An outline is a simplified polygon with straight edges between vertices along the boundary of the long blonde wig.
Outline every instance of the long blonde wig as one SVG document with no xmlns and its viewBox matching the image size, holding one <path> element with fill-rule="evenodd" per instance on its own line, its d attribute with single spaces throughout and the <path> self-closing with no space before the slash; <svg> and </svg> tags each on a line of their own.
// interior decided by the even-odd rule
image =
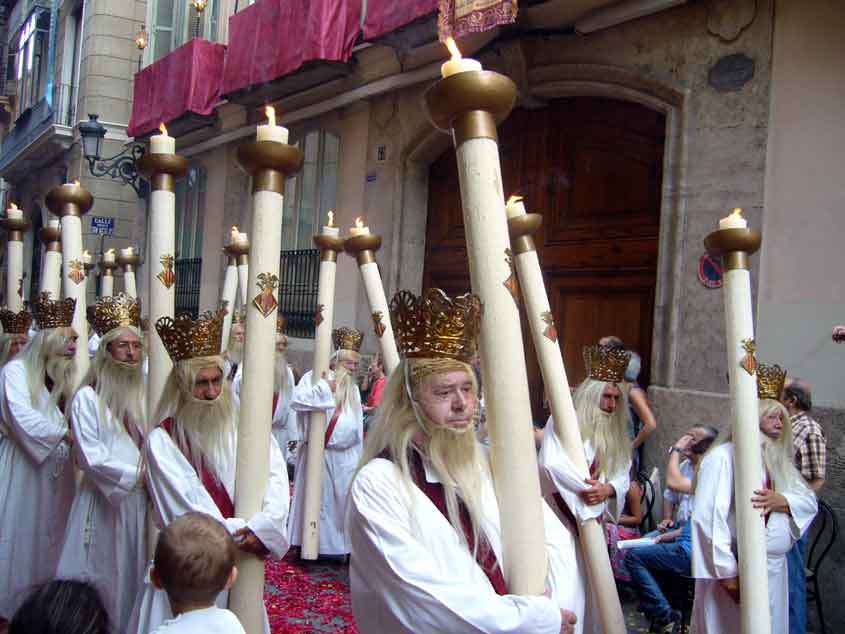
<svg viewBox="0 0 845 634">
<path fill-rule="evenodd" d="M 24 363 L 27 374 L 27 383 L 33 405 L 49 408 L 57 406 L 63 395 L 68 405 L 76 387 L 74 357 L 57 358 L 62 355 L 69 338 L 76 335 L 72 327 L 60 327 L 38 331 L 19 353 L 19 357 Z M 42 399 L 42 391 L 45 386 L 45 381 L 48 377 L 53 381 L 54 387 L 46 401 Z M 54 372 L 60 376 L 49 376 L 48 366 L 55 366 Z"/>
<path fill-rule="evenodd" d="M 608 414 L 600 409 L 600 403 L 605 387 L 613 384 L 588 378 L 575 390 L 574 401 L 582 440 L 589 440 L 595 452 L 595 459 L 599 467 L 599 472 L 608 478 L 629 465 L 631 453 L 628 431 L 629 412 L 627 392 L 620 388 L 620 396 L 613 414 Z"/>
<path fill-rule="evenodd" d="M 770 399 L 760 399 L 759 404 L 759 420 L 762 421 L 764 417 L 774 412 L 780 413 L 783 424 L 781 436 L 777 439 L 773 439 L 761 433 L 764 466 L 771 479 L 773 489 L 778 492 L 795 491 L 809 491 L 809 487 L 794 464 L 794 445 L 790 417 L 788 411 L 783 404 L 776 400 Z"/>
</svg>

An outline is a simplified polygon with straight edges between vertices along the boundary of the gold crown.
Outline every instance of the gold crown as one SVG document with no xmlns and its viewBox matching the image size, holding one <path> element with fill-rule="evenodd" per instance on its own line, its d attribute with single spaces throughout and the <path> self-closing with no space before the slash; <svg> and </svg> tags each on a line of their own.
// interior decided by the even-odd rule
<svg viewBox="0 0 845 634">
<path fill-rule="evenodd" d="M 758 363 L 756 371 L 757 379 L 757 390 L 759 399 L 767 399 L 780 400 L 782 396 L 784 388 L 786 376 L 786 371 L 776 364 L 769 365 Z"/>
<path fill-rule="evenodd" d="M 629 351 L 617 348 L 611 348 L 599 345 L 584 346 L 583 353 L 585 365 L 589 378 L 600 381 L 615 383 L 623 382 L 625 372 L 631 355 Z"/>
<path fill-rule="evenodd" d="M 4 308 L 0 310 L 0 324 L 2 322 L 3 334 L 27 334 L 33 320 L 32 314 L 25 309 L 17 313 Z"/>
<path fill-rule="evenodd" d="M 285 334 L 286 329 L 288 320 L 286 316 L 280 312 L 277 315 L 276 330 L 277 334 Z"/>
<path fill-rule="evenodd" d="M 359 351 L 363 340 L 364 334 L 356 329 L 347 327 L 340 327 L 332 331 L 332 335 L 334 346 L 336 350 L 346 350 Z"/>
<path fill-rule="evenodd" d="M 33 305 L 33 317 L 40 330 L 64 327 L 70 327 L 73 319 L 76 305 L 76 299 L 72 298 L 67 298 L 58 301 L 50 299 L 50 293 L 45 291 L 40 294 Z"/>
<path fill-rule="evenodd" d="M 138 300 L 121 292 L 116 296 L 100 298 L 94 307 L 93 326 L 96 333 L 101 336 L 118 327 L 127 326 L 140 327 L 140 304 Z"/>
<path fill-rule="evenodd" d="M 465 294 L 450 299 L 441 289 L 432 288 L 417 296 L 406 290 L 399 290 L 391 300 L 390 309 L 391 319 L 400 353 L 405 358 L 433 358 L 446 357 L 468 362 L 472 361 L 477 351 L 477 339 L 480 329 L 483 306 L 477 295 Z"/>
<path fill-rule="evenodd" d="M 206 311 L 196 321 L 188 314 L 179 315 L 175 320 L 168 316 L 161 317 L 155 324 L 158 333 L 170 357 L 174 363 L 187 359 L 220 355 L 221 346 L 223 317 L 225 313 L 222 309 L 216 312 Z"/>
</svg>

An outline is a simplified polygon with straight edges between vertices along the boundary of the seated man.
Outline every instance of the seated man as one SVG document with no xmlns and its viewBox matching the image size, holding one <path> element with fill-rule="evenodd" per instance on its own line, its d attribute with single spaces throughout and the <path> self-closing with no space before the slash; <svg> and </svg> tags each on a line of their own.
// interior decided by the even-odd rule
<svg viewBox="0 0 845 634">
<path fill-rule="evenodd" d="M 574 541 L 547 506 L 543 508 L 548 568 L 545 596 L 522 596 L 510 594 L 501 568 L 502 535 L 488 456 L 472 432 L 478 409 L 478 387 L 470 361 L 474 353 L 481 319 L 481 303 L 476 296 L 466 295 L 451 300 L 436 288 L 419 297 L 402 290 L 391 301 L 391 313 L 402 360 L 388 380 L 383 401 L 367 439 L 365 451 L 351 487 L 347 523 L 352 549 L 350 573 L 351 599 L 357 625 L 362 634 L 445 632 L 452 634 L 553 634 L 573 632 L 575 617 L 569 610 L 582 610 L 584 597 L 577 569 Z"/>
<path fill-rule="evenodd" d="M 654 575 L 656 572 L 691 577 L 691 546 L 688 520 L 692 509 L 692 479 L 697 465 L 718 434 L 715 428 L 708 426 L 695 426 L 683 435 L 670 450 L 670 463 L 667 471 L 677 470 L 678 456 L 683 455 L 685 459 L 681 462 L 679 477 L 684 481 L 674 482 L 669 478 L 670 485 L 664 493 L 663 518 L 658 527 L 663 534 L 657 535 L 655 545 L 631 549 L 624 558 L 631 579 L 631 584 L 640 597 L 640 609 L 651 622 L 650 632 L 671 633 L 678 619 L 677 613 L 672 610 Z M 671 489 L 673 483 L 680 484 L 680 490 Z"/>
</svg>

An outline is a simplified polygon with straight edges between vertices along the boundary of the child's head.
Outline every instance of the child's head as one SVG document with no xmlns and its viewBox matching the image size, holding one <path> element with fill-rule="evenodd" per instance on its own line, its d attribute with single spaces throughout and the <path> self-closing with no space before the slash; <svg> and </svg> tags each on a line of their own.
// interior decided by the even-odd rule
<svg viewBox="0 0 845 634">
<path fill-rule="evenodd" d="M 165 590 L 172 604 L 209 606 L 213 604 L 218 594 L 233 585 L 237 572 L 235 565 L 236 547 L 226 528 L 211 516 L 196 512 L 189 512 L 172 521 L 159 535 L 154 557 L 154 567 L 151 573 L 152 581 L 156 586 Z"/>
</svg>

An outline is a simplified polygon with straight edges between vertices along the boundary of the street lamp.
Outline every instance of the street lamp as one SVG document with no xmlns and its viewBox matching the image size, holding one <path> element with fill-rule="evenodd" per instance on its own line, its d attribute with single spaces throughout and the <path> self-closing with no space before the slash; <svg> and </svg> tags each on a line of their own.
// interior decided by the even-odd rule
<svg viewBox="0 0 845 634">
<path fill-rule="evenodd" d="M 145 198 L 147 194 L 147 187 L 146 182 L 142 180 L 136 168 L 136 161 L 142 157 L 146 149 L 142 144 L 134 142 L 127 144 L 121 152 L 110 158 L 103 159 L 101 153 L 103 140 L 106 134 L 106 129 L 98 120 L 99 114 L 89 114 L 89 120 L 81 122 L 78 127 L 82 142 L 84 156 L 88 163 L 90 173 L 96 177 L 107 177 L 119 180 L 132 187 L 140 198 Z"/>
<path fill-rule="evenodd" d="M 138 62 L 138 71 L 140 72 L 142 64 L 143 51 L 146 49 L 149 43 L 149 36 L 145 29 L 145 25 L 142 24 L 141 29 L 138 33 L 135 38 L 135 44 L 140 52 Z"/>
<path fill-rule="evenodd" d="M 195 33 L 195 37 L 200 37 L 202 29 L 202 15 L 208 4 L 208 0 L 190 0 L 191 6 L 195 9 L 196 13 Z"/>
</svg>

